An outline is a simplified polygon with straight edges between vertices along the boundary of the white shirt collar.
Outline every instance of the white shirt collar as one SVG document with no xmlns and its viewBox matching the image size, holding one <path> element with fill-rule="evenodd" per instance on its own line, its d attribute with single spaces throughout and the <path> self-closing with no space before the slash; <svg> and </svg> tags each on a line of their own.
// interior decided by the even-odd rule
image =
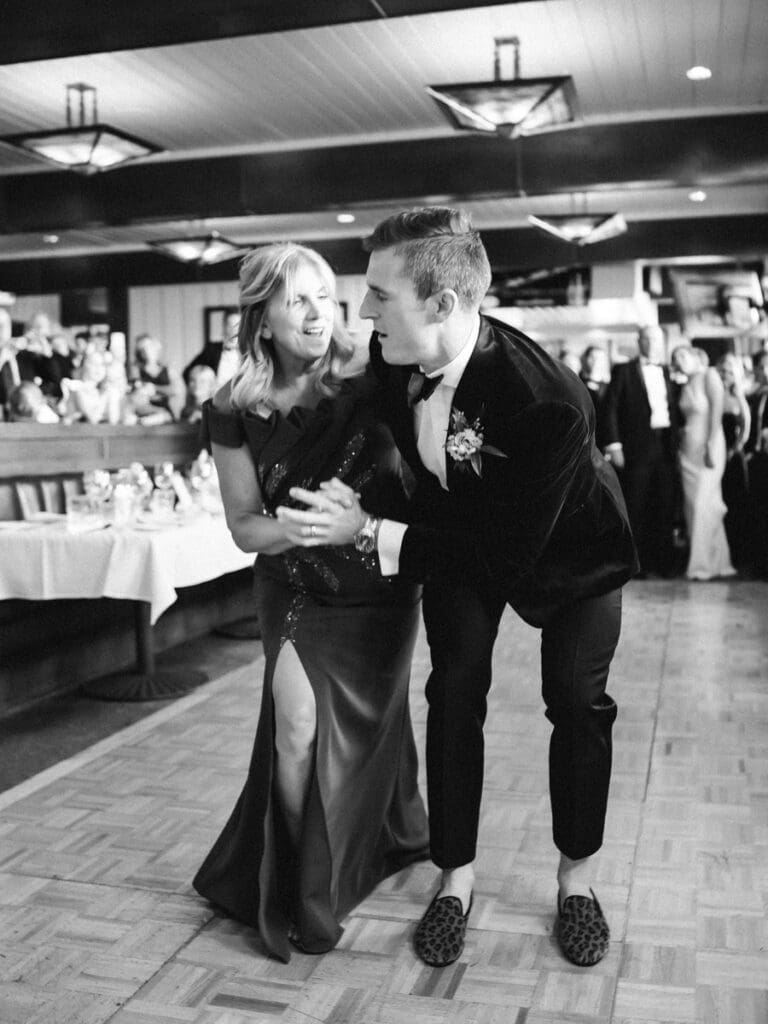
<svg viewBox="0 0 768 1024">
<path fill-rule="evenodd" d="M 479 317 L 478 322 L 473 328 L 465 344 L 453 359 L 443 366 L 426 374 L 429 379 L 442 374 L 441 386 L 447 386 L 456 389 L 477 343 L 480 327 Z"/>
</svg>

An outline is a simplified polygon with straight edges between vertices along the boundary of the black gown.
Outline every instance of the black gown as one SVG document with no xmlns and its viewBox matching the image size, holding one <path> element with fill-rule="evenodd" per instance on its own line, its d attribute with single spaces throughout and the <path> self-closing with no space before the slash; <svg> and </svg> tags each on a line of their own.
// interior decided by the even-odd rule
<svg viewBox="0 0 768 1024">
<path fill-rule="evenodd" d="M 748 473 L 748 465 L 743 450 L 737 446 L 743 435 L 745 424 L 743 413 L 725 411 L 722 417 L 727 453 L 726 463 L 722 481 L 722 494 L 727 510 L 724 520 L 724 525 L 733 565 L 738 569 L 743 569 L 748 566 L 750 558 L 750 527 Z"/>
<path fill-rule="evenodd" d="M 258 929 L 269 952 L 283 961 L 290 960 L 289 929 L 295 924 L 305 950 L 321 953 L 333 947 L 343 933 L 339 921 L 383 879 L 428 854 L 427 816 L 417 786 L 417 757 L 408 704 L 410 665 L 418 626 L 420 591 L 412 583 L 380 576 L 377 555 L 362 555 L 351 546 L 294 548 L 275 556 L 258 555 L 255 566 L 255 598 L 266 657 L 260 716 L 248 776 L 232 815 L 192 882 L 199 893 L 236 918 Z M 371 420 L 370 381 L 346 381 L 337 397 L 322 400 L 315 411 L 296 406 L 286 417 L 275 411 L 267 420 L 255 415 L 222 413 L 206 402 L 203 415 L 212 441 L 234 448 L 246 444 L 253 460 L 267 515 L 281 505 L 295 505 L 288 495 L 289 486 L 314 487 L 334 475 L 361 493 L 363 506 L 370 512 L 402 517 L 404 496 L 397 454 L 388 431 Z M 273 790 L 275 753 L 272 678 L 279 651 L 286 640 L 293 644 L 312 686 L 317 706 L 315 761 L 299 853 L 291 857 Z"/>
</svg>

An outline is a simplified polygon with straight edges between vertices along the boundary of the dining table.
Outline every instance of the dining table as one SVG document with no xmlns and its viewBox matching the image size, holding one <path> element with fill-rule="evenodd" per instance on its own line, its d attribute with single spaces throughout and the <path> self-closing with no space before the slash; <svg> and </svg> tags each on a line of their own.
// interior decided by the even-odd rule
<svg viewBox="0 0 768 1024">
<path fill-rule="evenodd" d="M 74 526 L 65 516 L 45 512 L 26 520 L 0 522 L 0 599 L 36 600 L 116 598 L 133 602 L 136 661 L 132 670 L 116 672 L 83 686 L 84 692 L 99 699 L 135 701 L 164 699 L 184 692 L 206 680 L 205 673 L 192 669 L 157 669 L 152 626 L 177 599 L 177 589 L 192 586 L 253 566 L 255 554 L 241 551 L 232 540 L 223 515 L 198 511 L 161 516 L 145 515 L 125 527 L 97 520 L 90 526 Z"/>
</svg>

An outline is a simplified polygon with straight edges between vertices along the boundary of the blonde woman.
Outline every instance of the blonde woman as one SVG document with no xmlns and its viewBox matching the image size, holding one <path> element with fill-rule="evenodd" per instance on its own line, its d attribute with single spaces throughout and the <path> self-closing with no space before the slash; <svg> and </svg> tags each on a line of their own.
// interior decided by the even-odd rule
<svg viewBox="0 0 768 1024">
<path fill-rule="evenodd" d="M 257 552 L 255 595 L 265 654 L 262 703 L 250 771 L 235 809 L 193 882 L 199 892 L 231 915 L 259 929 L 268 953 L 288 961 L 291 943 L 304 952 L 326 952 L 341 936 L 340 920 L 385 877 L 428 854 L 426 815 L 417 788 L 417 761 L 408 706 L 409 672 L 419 613 L 419 589 L 396 578 L 382 579 L 376 555 L 365 550 L 368 538 L 335 549 L 332 531 L 314 528 L 298 533 L 273 517 L 276 507 L 290 503 L 291 486 L 314 487 L 330 477 L 345 481 L 379 516 L 403 507 L 404 497 L 397 454 L 389 433 L 376 421 L 373 387 L 340 324 L 333 273 L 317 252 L 284 242 L 257 249 L 242 262 L 240 273 L 240 369 L 204 408 L 229 529 L 242 550 Z"/>
<path fill-rule="evenodd" d="M 735 575 L 724 527 L 725 506 L 722 495 L 722 480 L 726 462 L 726 444 L 722 421 L 724 398 L 723 384 L 717 371 L 711 367 L 704 367 L 695 350 L 686 345 L 680 345 L 673 351 L 672 362 L 685 379 L 680 395 L 679 406 L 684 420 L 679 449 L 685 512 L 690 548 L 686 577 L 693 580 L 707 580 Z"/>
</svg>

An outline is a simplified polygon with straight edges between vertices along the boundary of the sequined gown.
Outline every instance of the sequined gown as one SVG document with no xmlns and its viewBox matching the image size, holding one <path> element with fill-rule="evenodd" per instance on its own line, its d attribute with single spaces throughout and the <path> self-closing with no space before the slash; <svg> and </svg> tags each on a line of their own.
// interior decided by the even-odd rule
<svg viewBox="0 0 768 1024">
<path fill-rule="evenodd" d="M 258 555 L 255 566 L 255 598 L 265 654 L 264 684 L 253 752 L 245 785 L 230 817 L 193 881 L 198 892 L 232 916 L 258 929 L 268 951 L 283 961 L 291 959 L 288 932 L 293 921 L 307 950 L 320 953 L 333 947 L 343 932 L 339 921 L 386 877 L 429 854 L 426 813 L 417 788 L 417 758 L 408 704 L 410 665 L 418 623 L 420 591 L 397 578 L 381 578 L 376 555 L 362 555 L 351 547 L 295 548 L 277 556 Z M 371 421 L 368 380 L 346 381 L 338 397 L 322 400 L 315 411 L 296 406 L 287 416 L 274 412 L 267 420 L 251 414 L 224 414 L 207 403 L 203 414 L 212 441 L 232 447 L 246 445 L 252 457 L 267 513 L 291 503 L 287 490 L 294 485 L 312 488 L 335 475 L 362 494 L 362 505 L 370 512 L 402 517 L 403 492 L 397 455 L 388 432 Z M 293 644 L 313 688 L 317 707 L 315 762 L 300 848 L 295 857 L 288 848 L 273 788 L 275 756 L 272 678 L 279 651 L 287 640 Z"/>
</svg>

